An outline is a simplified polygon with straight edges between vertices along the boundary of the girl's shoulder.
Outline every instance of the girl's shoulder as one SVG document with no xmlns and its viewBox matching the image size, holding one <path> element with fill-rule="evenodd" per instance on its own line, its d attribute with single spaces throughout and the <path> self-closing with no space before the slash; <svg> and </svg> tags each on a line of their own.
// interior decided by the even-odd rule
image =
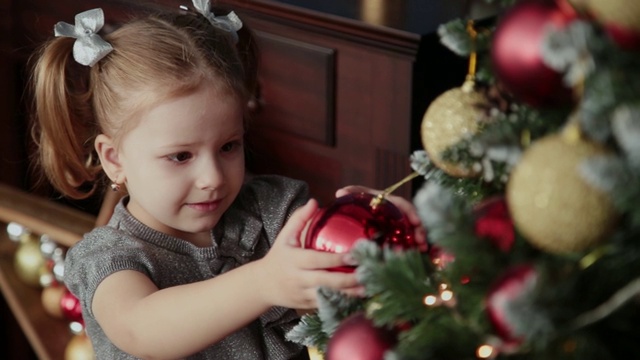
<svg viewBox="0 0 640 360">
<path fill-rule="evenodd" d="M 243 187 L 243 192 L 251 192 L 253 193 L 270 195 L 277 194 L 289 194 L 287 193 L 296 194 L 301 193 L 308 194 L 308 187 L 307 183 L 301 180 L 291 178 L 279 175 L 253 175 L 248 178 Z"/>
<path fill-rule="evenodd" d="M 139 240 L 118 229 L 108 226 L 100 226 L 85 234 L 82 239 L 68 250 L 66 258 L 67 262 L 71 259 L 79 260 L 82 262 L 91 261 L 95 261 L 99 259 L 109 259 L 124 254 L 132 254 L 132 250 L 140 247 Z"/>
<path fill-rule="evenodd" d="M 269 212 L 278 212 L 283 211 L 288 212 L 302 205 L 308 201 L 309 197 L 309 192 L 308 185 L 303 181 L 290 178 L 278 175 L 258 175 L 250 178 L 243 186 L 234 205 L 246 208 L 251 208 L 260 213 Z"/>
<path fill-rule="evenodd" d="M 137 240 L 130 235 L 120 229 L 108 225 L 104 225 L 93 229 L 84 235 L 82 239 L 76 246 L 81 245 L 87 246 L 91 245 L 95 247 L 104 247 L 111 248 L 119 246 L 125 246 L 128 244 L 134 245 Z"/>
</svg>

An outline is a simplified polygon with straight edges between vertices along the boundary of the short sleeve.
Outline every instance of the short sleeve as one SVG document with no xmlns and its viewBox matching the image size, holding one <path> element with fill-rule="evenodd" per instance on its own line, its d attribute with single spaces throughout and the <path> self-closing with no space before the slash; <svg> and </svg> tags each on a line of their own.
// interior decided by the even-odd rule
<svg viewBox="0 0 640 360">
<path fill-rule="evenodd" d="M 126 236 L 117 230 L 109 227 L 100 227 L 85 235 L 81 241 L 69 249 L 65 257 L 64 284 L 80 301 L 83 308 L 92 316 L 91 307 L 93 296 L 100 282 L 113 273 L 123 270 L 133 270 L 148 274 L 144 259 L 140 250 L 140 245 L 128 240 Z"/>
</svg>

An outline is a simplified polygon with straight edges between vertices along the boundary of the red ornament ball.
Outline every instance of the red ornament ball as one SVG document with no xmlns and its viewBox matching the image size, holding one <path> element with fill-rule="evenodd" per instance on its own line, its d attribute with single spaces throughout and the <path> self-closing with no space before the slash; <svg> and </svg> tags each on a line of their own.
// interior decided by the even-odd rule
<svg viewBox="0 0 640 360">
<path fill-rule="evenodd" d="M 640 48 L 640 2 L 636 1 L 620 0 L 573 0 L 577 6 L 581 7 L 596 21 L 600 23 L 613 41 L 623 50 L 636 50 Z"/>
<path fill-rule="evenodd" d="M 624 50 L 628 50 L 630 51 L 640 49 L 640 31 L 634 30 L 628 28 L 614 23 L 606 24 L 605 23 L 604 28 L 608 35 L 613 41 L 619 47 Z"/>
<path fill-rule="evenodd" d="M 361 311 L 350 316 L 343 320 L 327 344 L 326 360 L 382 360 L 386 351 L 392 348 L 396 343 L 396 333 L 393 331 L 376 327 Z"/>
<path fill-rule="evenodd" d="M 309 248 L 322 251 L 338 253 L 348 253 L 359 239 L 366 239 L 374 241 L 381 246 L 385 245 L 395 250 L 409 249 L 417 247 L 414 234 L 415 230 L 405 215 L 391 202 L 383 198 L 380 202 L 376 202 L 376 196 L 368 193 L 353 193 L 338 198 L 330 205 L 317 212 L 312 218 L 305 237 L 305 248 Z M 339 267 L 332 270 L 347 272 L 353 271 L 355 267 Z"/>
<path fill-rule="evenodd" d="M 82 310 L 80 302 L 69 290 L 65 290 L 60 300 L 60 304 L 62 311 L 63 316 L 67 319 L 71 321 L 75 321 L 82 322 Z"/>
<path fill-rule="evenodd" d="M 508 208 L 507 204 L 503 196 L 497 196 L 486 200 L 479 204 L 475 211 L 476 218 L 474 231 L 477 236 L 488 240 L 499 249 L 505 253 L 510 251 L 515 241 L 515 230 Z"/>
<path fill-rule="evenodd" d="M 509 311 L 506 309 L 515 301 L 530 293 L 533 289 L 537 280 L 537 274 L 534 267 L 529 264 L 523 264 L 510 269 L 497 279 L 490 289 L 487 299 L 487 313 L 492 324 L 497 334 L 508 344 L 518 344 L 522 342 L 522 337 L 514 331 L 511 320 L 508 315 Z"/>
<path fill-rule="evenodd" d="M 516 4 L 505 13 L 497 25 L 493 37 L 491 49 L 491 58 L 495 75 L 504 88 L 517 99 L 535 107 L 550 107 L 570 104 L 572 100 L 572 91 L 563 82 L 562 75 L 544 64 L 541 52 L 541 45 L 546 31 L 552 26 L 561 29 L 576 18 L 576 13 L 567 11 L 565 6 L 560 6 L 553 0 L 525 0 Z"/>
</svg>

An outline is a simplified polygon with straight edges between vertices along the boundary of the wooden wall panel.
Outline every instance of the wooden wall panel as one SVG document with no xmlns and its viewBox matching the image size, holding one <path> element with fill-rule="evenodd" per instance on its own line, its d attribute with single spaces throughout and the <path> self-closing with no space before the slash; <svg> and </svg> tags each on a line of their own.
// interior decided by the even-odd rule
<svg viewBox="0 0 640 360">
<path fill-rule="evenodd" d="M 273 37 L 287 37 L 296 42 L 313 44 L 318 47 L 332 49 L 335 57 L 335 142 L 333 146 L 319 146 L 305 142 L 305 138 L 282 137 L 284 144 L 276 146 L 288 147 L 290 151 L 280 151 L 271 144 L 255 144 L 260 152 L 277 163 L 289 163 L 288 157 L 292 153 L 310 158 L 322 158 L 340 165 L 339 179 L 334 183 L 318 184 L 325 189 L 319 190 L 324 194 L 334 194 L 329 188 L 336 185 L 360 184 L 376 188 L 384 188 L 407 176 L 410 171 L 408 157 L 411 151 L 412 81 L 413 58 L 402 54 L 393 54 L 386 50 L 381 50 L 373 46 L 363 45 L 346 39 L 320 35 L 316 32 L 258 18 L 245 18 L 250 26 L 261 34 L 268 34 Z M 256 131 L 272 130 L 279 131 L 279 127 L 271 125 L 267 119 L 258 117 L 254 123 Z M 312 121 L 318 108 L 309 108 L 297 114 L 297 121 L 301 123 Z M 325 167 L 325 163 L 314 163 L 310 174 L 303 174 L 305 180 L 316 178 Z M 400 195 L 411 196 L 411 185 L 398 189 Z M 285 174 L 290 175 L 296 170 L 284 168 Z M 378 161 L 380 152 L 386 154 L 383 161 Z M 332 198 L 320 198 L 326 202 Z M 316 86 L 310 81 L 308 86 Z"/>
<path fill-rule="evenodd" d="M 18 91 L 20 87 L 18 80 L 18 64 L 14 55 L 15 43 L 14 39 L 15 29 L 15 22 L 13 18 L 12 2 L 8 0 L 0 0 L 0 111 L 0 182 L 21 186 L 27 163 L 23 144 L 25 136 L 25 128 L 20 122 L 18 115 Z"/>
<path fill-rule="evenodd" d="M 260 106 L 259 117 L 272 126 L 295 136 L 303 137 L 330 146 L 334 144 L 335 132 L 334 110 L 335 98 L 334 82 L 336 78 L 335 65 L 335 51 L 330 48 L 322 47 L 263 32 L 256 32 L 261 55 L 260 66 Z"/>
</svg>

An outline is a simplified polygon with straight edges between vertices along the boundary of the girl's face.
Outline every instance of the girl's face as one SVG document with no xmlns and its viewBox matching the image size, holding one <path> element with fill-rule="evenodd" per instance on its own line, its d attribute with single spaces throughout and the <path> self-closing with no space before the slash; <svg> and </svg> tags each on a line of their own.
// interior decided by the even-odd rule
<svg viewBox="0 0 640 360">
<path fill-rule="evenodd" d="M 124 136 L 118 155 L 126 186 L 130 196 L 128 207 L 131 214 L 144 224 L 156 230 L 194 242 L 198 239 L 209 239 L 209 233 L 237 196 L 244 180 L 243 115 L 241 103 L 231 96 L 222 94 L 210 85 L 204 85 L 191 94 L 170 100 L 152 108 L 142 116 L 137 126 Z"/>
</svg>

